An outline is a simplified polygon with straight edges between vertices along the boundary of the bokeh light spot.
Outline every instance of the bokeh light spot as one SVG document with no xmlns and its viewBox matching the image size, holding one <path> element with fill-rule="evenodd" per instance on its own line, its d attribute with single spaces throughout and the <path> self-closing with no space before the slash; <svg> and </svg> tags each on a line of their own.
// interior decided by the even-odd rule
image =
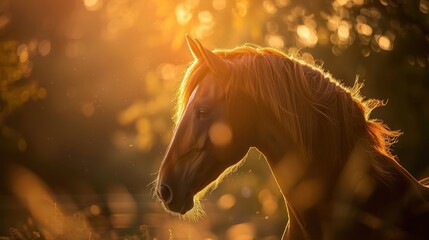
<svg viewBox="0 0 429 240">
<path fill-rule="evenodd" d="M 277 6 L 281 8 L 281 7 L 285 7 L 289 5 L 290 4 L 290 0 L 276 0 L 276 2 Z"/>
<path fill-rule="evenodd" d="M 421 0 L 419 6 L 420 11 L 425 14 L 429 13 L 429 1 L 427 0 Z"/>
<path fill-rule="evenodd" d="M 18 46 L 17 50 L 17 54 L 19 58 L 20 62 L 22 62 L 22 63 L 27 61 L 29 56 L 28 52 L 28 48 L 26 44 L 22 44 Z"/>
<path fill-rule="evenodd" d="M 38 51 L 41 56 L 45 56 L 49 54 L 51 50 L 51 44 L 50 40 L 43 40 L 39 43 L 38 47 Z"/>
<path fill-rule="evenodd" d="M 348 25 L 347 24 L 347 23 L 342 22 L 339 26 L 337 31 L 339 39 L 342 41 L 344 41 L 348 40 L 350 34 Z"/>
<path fill-rule="evenodd" d="M 175 9 L 177 23 L 180 25 L 184 25 L 188 24 L 190 20 L 191 20 L 193 15 L 192 14 L 191 9 L 187 6 L 184 4 L 182 3 L 177 5 L 176 10 Z"/>
<path fill-rule="evenodd" d="M 256 232 L 254 225 L 251 223 L 240 223 L 242 224 L 237 224 L 230 227 L 227 231 L 227 239 L 232 240 L 250 240 L 254 239 L 255 235 L 255 230 Z"/>
<path fill-rule="evenodd" d="M 377 40 L 379 46 L 380 46 L 381 49 L 388 51 L 392 50 L 393 47 L 392 44 L 391 40 L 387 37 L 385 36 L 381 36 L 380 38 L 379 36 L 378 42 Z"/>
<path fill-rule="evenodd" d="M 95 107 L 93 102 L 90 102 L 83 104 L 81 108 L 81 111 L 84 116 L 89 118 L 89 117 L 93 116 L 93 115 L 95 111 Z"/>
<path fill-rule="evenodd" d="M 284 40 L 282 36 L 277 34 L 267 34 L 265 38 L 266 41 L 269 46 L 275 48 L 280 49 L 284 48 L 285 42 L 284 44 Z"/>
<path fill-rule="evenodd" d="M 226 0 L 213 0 L 212 5 L 214 9 L 220 11 L 224 9 L 225 9 L 226 5 Z"/>
<path fill-rule="evenodd" d="M 83 0 L 85 7 L 88 11 L 95 11 L 99 10 L 102 6 L 103 4 L 102 0 Z"/>
<path fill-rule="evenodd" d="M 334 5 L 339 6 L 343 6 L 347 4 L 348 0 L 335 0 L 334 3 Z"/>
<path fill-rule="evenodd" d="M 358 33 L 359 33 L 365 36 L 370 36 L 372 33 L 373 32 L 372 27 L 367 24 L 362 23 L 358 23 L 356 26 Z"/>
<path fill-rule="evenodd" d="M 249 5 L 248 7 L 248 2 L 243 0 L 237 0 L 236 2 L 236 6 L 235 11 L 239 17 L 245 17 L 247 15 L 248 9 Z"/>
<path fill-rule="evenodd" d="M 258 195 L 258 198 L 260 202 L 262 205 L 262 209 L 264 213 L 268 215 L 272 215 L 277 212 L 278 207 L 277 198 L 272 194 L 270 190 L 266 189 L 262 189 Z"/>
<path fill-rule="evenodd" d="M 10 17 L 4 14 L 2 15 L 0 15 L 0 30 L 5 27 L 7 26 L 10 21 Z"/>
<path fill-rule="evenodd" d="M 120 185 L 112 186 L 106 197 L 107 203 L 109 209 L 112 213 L 110 220 L 113 226 L 117 228 L 121 228 L 130 227 L 133 223 L 135 219 L 136 215 L 135 215 L 137 208 L 137 204 L 135 200 L 128 190 L 124 187 Z"/>
<path fill-rule="evenodd" d="M 232 139 L 232 132 L 229 126 L 228 126 L 224 123 L 220 122 L 216 122 L 210 126 L 209 133 L 209 138 L 212 143 L 217 146 L 224 146 L 230 143 Z"/>
<path fill-rule="evenodd" d="M 316 34 L 315 30 L 306 25 L 298 25 L 297 28 L 297 34 L 301 43 L 305 46 L 308 47 L 313 47 L 317 44 L 318 40 L 317 34 Z"/>
<path fill-rule="evenodd" d="M 209 23 L 213 21 L 213 17 L 211 13 L 208 11 L 202 11 L 198 13 L 198 18 L 201 23 Z"/>
<path fill-rule="evenodd" d="M 90 214 L 94 216 L 96 216 L 100 214 L 101 212 L 101 210 L 99 206 L 95 204 L 93 205 L 91 205 L 89 209 Z"/>
<path fill-rule="evenodd" d="M 266 13 L 267 12 L 269 14 L 275 14 L 277 12 L 277 8 L 273 1 L 269 0 L 265 0 L 264 2 L 263 0 L 263 7 Z"/>
<path fill-rule="evenodd" d="M 235 196 L 231 194 L 224 194 L 218 199 L 217 204 L 220 209 L 226 210 L 231 208 L 235 205 L 236 201 Z"/>
<path fill-rule="evenodd" d="M 253 193 L 251 188 L 247 186 L 245 186 L 241 188 L 241 195 L 245 198 L 250 198 L 252 196 L 252 192 Z"/>
</svg>

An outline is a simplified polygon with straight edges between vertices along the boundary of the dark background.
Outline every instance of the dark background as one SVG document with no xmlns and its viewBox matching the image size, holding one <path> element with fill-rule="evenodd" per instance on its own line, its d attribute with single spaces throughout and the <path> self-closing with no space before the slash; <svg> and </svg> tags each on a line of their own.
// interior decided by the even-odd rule
<svg viewBox="0 0 429 240">
<path fill-rule="evenodd" d="M 274 47 L 320 65 L 348 86 L 352 86 L 357 76 L 365 83 L 363 94 L 369 98 L 388 100 L 387 106 L 374 111 L 373 117 L 383 119 L 394 131 L 399 129 L 404 133 L 392 149 L 402 165 L 418 179 L 429 175 L 429 1 L 382 0 L 296 1 L 291 0 L 261 1 L 190 0 L 184 1 L 137 0 L 0 0 L 0 186 L 0 236 L 30 239 L 35 237 L 69 239 L 111 239 L 131 237 L 138 239 L 166 238 L 183 239 L 231 239 L 238 237 L 254 236 L 258 239 L 279 239 L 287 219 L 283 201 L 264 161 L 253 150 L 243 168 L 228 178 L 219 189 L 208 195 L 205 201 L 207 216 L 196 224 L 167 215 L 150 195 L 151 185 L 171 135 L 175 91 L 187 65 L 192 60 L 185 43 L 185 33 L 199 38 L 208 48 L 229 48 L 249 42 Z"/>
</svg>

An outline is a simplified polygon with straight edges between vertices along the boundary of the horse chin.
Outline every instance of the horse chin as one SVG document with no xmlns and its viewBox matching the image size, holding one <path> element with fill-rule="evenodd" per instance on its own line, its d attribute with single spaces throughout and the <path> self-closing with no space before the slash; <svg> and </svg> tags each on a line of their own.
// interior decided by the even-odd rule
<svg viewBox="0 0 429 240">
<path fill-rule="evenodd" d="M 180 219 L 192 222 L 196 222 L 202 218 L 205 214 L 204 209 L 203 211 L 202 205 L 199 199 L 194 200 L 194 196 L 192 194 L 188 194 L 185 200 L 182 205 L 178 206 L 174 205 L 167 206 L 167 204 L 163 203 L 164 209 L 171 215 L 179 217 Z"/>
</svg>

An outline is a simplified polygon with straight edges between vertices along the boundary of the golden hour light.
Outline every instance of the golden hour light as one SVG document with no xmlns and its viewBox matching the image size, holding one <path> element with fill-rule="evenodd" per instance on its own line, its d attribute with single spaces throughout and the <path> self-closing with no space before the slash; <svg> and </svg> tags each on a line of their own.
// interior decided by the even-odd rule
<svg viewBox="0 0 429 240">
<path fill-rule="evenodd" d="M 0 184 L 3 188 L 0 199 L 0 239 L 85 239 L 89 240 L 120 239 L 272 240 L 319 239 L 372 239 L 429 239 L 427 199 L 429 182 L 428 144 L 429 102 L 429 37 L 428 28 L 429 0 L 343 0 L 321 1 L 277 0 L 48 0 L 39 1 L 0 0 Z"/>
</svg>

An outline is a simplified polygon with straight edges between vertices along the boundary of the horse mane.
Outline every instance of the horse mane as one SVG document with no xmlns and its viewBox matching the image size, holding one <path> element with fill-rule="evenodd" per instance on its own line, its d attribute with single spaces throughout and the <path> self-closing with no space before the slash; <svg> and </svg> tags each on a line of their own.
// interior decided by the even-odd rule
<svg viewBox="0 0 429 240">
<path fill-rule="evenodd" d="M 241 91 L 254 99 L 256 103 L 269 109 L 283 126 L 286 133 L 288 133 L 304 157 L 310 161 L 317 157 L 323 157 L 330 160 L 331 165 L 343 167 L 358 142 L 364 142 L 366 152 L 370 153 L 372 157 L 372 164 L 378 175 L 388 175 L 386 168 L 377 160 L 381 157 L 397 161 L 389 149 L 401 133 L 397 131 L 392 131 L 379 119 L 370 119 L 370 114 L 375 108 L 386 105 L 383 101 L 372 99 L 365 99 L 359 92 L 364 85 L 356 80 L 354 86 L 350 88 L 346 87 L 319 66 L 308 64 L 297 58 L 274 49 L 246 45 L 228 50 L 217 50 L 216 53 L 230 63 L 232 67 L 232 73 L 227 85 L 227 101 L 233 101 L 235 93 Z M 178 91 L 175 118 L 176 125 L 180 120 L 191 93 L 208 70 L 204 63 L 196 60 L 187 69 Z"/>
</svg>

